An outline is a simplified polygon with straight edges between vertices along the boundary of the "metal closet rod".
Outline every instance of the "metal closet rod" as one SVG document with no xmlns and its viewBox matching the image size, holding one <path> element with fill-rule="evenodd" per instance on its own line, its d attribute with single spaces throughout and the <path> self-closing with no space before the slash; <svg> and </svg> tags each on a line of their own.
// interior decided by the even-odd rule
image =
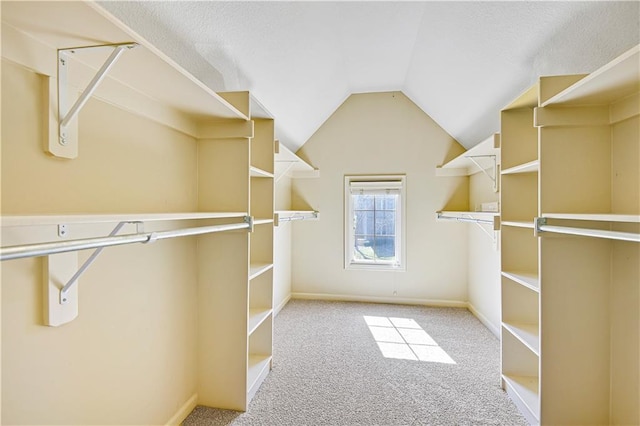
<svg viewBox="0 0 640 426">
<path fill-rule="evenodd" d="M 581 228 L 561 226 L 549 225 L 546 224 L 546 218 L 542 217 L 543 218 L 536 218 L 535 225 L 537 232 L 548 232 L 568 235 L 583 236 L 608 239 L 624 241 L 640 242 L 640 234 L 618 231 L 601 230 L 597 229 Z"/>
<path fill-rule="evenodd" d="M 294 216 L 290 217 L 286 217 L 278 219 L 280 221 L 278 222 L 283 222 L 300 220 L 304 220 L 307 219 L 303 216 Z"/>
<path fill-rule="evenodd" d="M 480 223 L 493 225 L 494 222 L 491 220 L 481 219 L 467 218 L 442 215 L 438 215 L 438 219 L 456 220 L 461 222 Z"/>
<path fill-rule="evenodd" d="M 106 247 L 136 243 L 147 243 L 159 240 L 187 236 L 199 235 L 203 234 L 251 228 L 251 220 L 241 223 L 197 227 L 166 231 L 140 233 L 128 235 L 112 236 L 43 243 L 30 244 L 5 247 L 0 248 L 0 261 L 31 257 L 43 256 L 52 254 L 89 249 Z"/>
</svg>

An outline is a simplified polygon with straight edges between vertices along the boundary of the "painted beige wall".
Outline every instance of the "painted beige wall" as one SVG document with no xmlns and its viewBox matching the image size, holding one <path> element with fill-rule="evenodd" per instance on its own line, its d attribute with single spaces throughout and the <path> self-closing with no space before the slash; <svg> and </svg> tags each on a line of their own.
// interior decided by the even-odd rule
<svg viewBox="0 0 640 426">
<path fill-rule="evenodd" d="M 190 237 L 148 244 L 107 248 L 80 279 L 79 317 L 69 324 L 56 328 L 42 326 L 42 257 L 2 262 L 2 424 L 165 424 L 196 392 L 196 240 Z M 47 156 L 42 149 L 40 77 L 3 60 L 2 68 L 2 214 L 29 214 L 85 212 L 159 212 L 194 211 L 196 206 L 196 145 L 193 139 L 100 102 L 91 100 L 80 114 L 80 151 L 77 160 L 63 160 Z M 3 245 L 21 239 L 22 232 L 4 234 Z M 81 263 L 91 252 L 84 251 L 78 256 Z"/>
<path fill-rule="evenodd" d="M 296 179 L 293 184 L 294 205 L 308 205 L 320 211 L 321 220 L 297 223 L 293 230 L 293 297 L 337 297 L 351 299 L 414 303 L 459 303 L 467 306 L 467 230 L 463 227 L 435 222 L 435 212 L 447 206 L 463 208 L 468 204 L 468 185 L 461 185 L 461 178 L 436 178 L 434 171 L 436 166 L 444 163 L 463 151 L 462 147 L 404 95 L 398 92 L 351 95 L 305 144 L 297 154 L 320 170 L 320 179 Z M 343 228 L 343 194 L 344 176 L 350 174 L 406 174 L 407 272 L 345 270 L 343 266 L 344 251 Z"/>
<path fill-rule="evenodd" d="M 493 333 L 499 338 L 501 318 L 501 288 L 499 238 L 499 233 L 494 233 L 489 225 L 480 225 L 498 240 L 495 246 L 491 237 L 481 230 L 477 225 L 468 223 L 463 226 L 469 227 L 468 244 L 468 297 L 470 308 Z M 499 201 L 499 194 L 493 191 L 491 180 L 481 172 L 469 176 L 470 206 L 471 210 L 479 209 L 481 203 L 486 202 Z"/>
</svg>

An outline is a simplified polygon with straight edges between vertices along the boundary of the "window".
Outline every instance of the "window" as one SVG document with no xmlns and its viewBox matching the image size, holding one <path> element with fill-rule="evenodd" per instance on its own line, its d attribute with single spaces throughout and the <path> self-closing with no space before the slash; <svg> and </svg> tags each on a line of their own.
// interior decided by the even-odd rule
<svg viewBox="0 0 640 426">
<path fill-rule="evenodd" d="M 405 176 L 345 176 L 345 268 L 404 269 L 404 198 Z"/>
</svg>

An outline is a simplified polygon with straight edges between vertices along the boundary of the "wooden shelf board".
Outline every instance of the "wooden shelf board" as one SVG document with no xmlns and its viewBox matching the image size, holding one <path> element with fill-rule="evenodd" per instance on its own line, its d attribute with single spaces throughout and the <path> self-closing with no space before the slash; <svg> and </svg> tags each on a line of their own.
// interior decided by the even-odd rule
<svg viewBox="0 0 640 426">
<path fill-rule="evenodd" d="M 539 293 L 540 286 L 540 282 L 539 278 L 537 274 L 522 272 L 502 271 L 501 274 L 505 277 L 534 291 Z"/>
<path fill-rule="evenodd" d="M 496 138 L 500 138 L 498 134 L 494 134 L 462 154 L 450 161 L 436 168 L 436 174 L 441 176 L 454 175 L 470 175 L 480 171 L 477 165 L 467 157 L 474 156 L 495 155 L 497 159 L 499 156 L 499 150 L 496 146 L 497 143 Z M 493 167 L 493 163 L 489 164 L 488 159 L 484 161 L 487 163 L 486 169 Z M 482 159 L 478 159 L 479 164 L 483 164 Z"/>
<path fill-rule="evenodd" d="M 542 106 L 557 105 L 570 105 L 575 104 L 594 105 L 598 104 L 606 105 L 635 93 L 640 89 L 639 77 L 640 73 L 640 44 L 626 52 L 603 67 L 595 71 L 542 104 Z"/>
<path fill-rule="evenodd" d="M 293 169 L 297 171 L 311 171 L 315 170 L 311 165 L 307 163 L 299 157 L 283 144 L 279 143 L 278 144 L 279 149 L 275 156 L 275 163 L 294 163 Z"/>
<path fill-rule="evenodd" d="M 540 403 L 539 394 L 539 378 L 533 376 L 505 375 L 502 376 L 507 386 L 513 392 L 508 392 L 512 397 L 516 397 L 519 401 L 529 412 L 536 420 L 539 419 L 539 407 Z M 517 401 L 516 405 L 520 405 Z"/>
<path fill-rule="evenodd" d="M 500 212 L 495 212 L 473 211 L 439 211 L 435 214 L 441 213 L 440 214 L 449 216 L 460 217 L 466 217 L 471 216 L 475 218 L 484 218 L 489 219 L 500 215 Z"/>
<path fill-rule="evenodd" d="M 6 215 L 0 217 L 0 223 L 2 227 L 23 226 L 32 226 L 68 224 L 116 223 L 125 221 L 138 222 L 163 221 L 188 220 L 236 218 L 248 216 L 246 212 L 187 212 L 183 213 L 146 213 L 124 214 L 64 214 L 58 215 L 54 214 L 48 215 Z"/>
<path fill-rule="evenodd" d="M 250 169 L 250 176 L 252 177 L 265 178 L 272 178 L 274 177 L 273 173 L 268 172 L 253 166 L 251 166 Z"/>
<path fill-rule="evenodd" d="M 590 214 L 582 213 L 543 213 L 540 217 L 551 219 L 576 220 L 590 221 L 609 222 L 632 223 L 640 223 L 640 215 L 617 214 L 601 213 L 594 213 Z"/>
<path fill-rule="evenodd" d="M 251 335 L 269 316 L 272 312 L 272 309 L 264 307 L 259 308 L 249 308 L 248 335 Z"/>
<path fill-rule="evenodd" d="M 81 2 L 15 2 L 11 4 L 3 4 L 2 17 L 3 23 L 16 28 L 27 28 L 26 33 L 43 44 L 53 49 L 64 49 L 76 47 L 129 42 L 137 42 L 139 46 L 123 54 L 105 78 L 124 87 L 129 88 L 155 102 L 197 118 L 224 118 L 249 119 L 220 96 L 190 74 L 146 40 L 97 4 Z M 75 55 L 77 61 L 95 70 L 99 69 L 106 58 L 103 52 L 77 51 Z M 100 97 L 103 91 L 99 88 L 96 92 L 96 96 Z M 103 82 L 102 86 L 111 87 Z"/>
<path fill-rule="evenodd" d="M 248 359 L 247 384 L 247 393 L 251 395 L 255 393 L 255 387 L 260 385 L 261 381 L 260 379 L 265 377 L 268 371 L 270 363 L 272 359 L 272 355 L 250 354 Z"/>
<path fill-rule="evenodd" d="M 524 228 L 535 229 L 534 223 L 533 219 L 530 221 L 501 221 L 501 225 L 509 226 L 514 227 L 519 227 Z"/>
<path fill-rule="evenodd" d="M 538 172 L 539 168 L 539 160 L 534 160 L 529 162 L 502 170 L 500 175 L 505 175 L 523 173 L 533 173 Z"/>
<path fill-rule="evenodd" d="M 250 265 L 249 274 L 249 280 L 251 280 L 257 277 L 268 270 L 273 268 L 273 263 L 261 263 L 259 264 L 255 263 L 257 264 L 252 264 Z"/>
<path fill-rule="evenodd" d="M 502 326 L 532 351 L 539 356 L 540 352 L 539 348 L 540 344 L 539 339 L 539 326 L 536 324 L 528 324 L 504 321 Z"/>
</svg>

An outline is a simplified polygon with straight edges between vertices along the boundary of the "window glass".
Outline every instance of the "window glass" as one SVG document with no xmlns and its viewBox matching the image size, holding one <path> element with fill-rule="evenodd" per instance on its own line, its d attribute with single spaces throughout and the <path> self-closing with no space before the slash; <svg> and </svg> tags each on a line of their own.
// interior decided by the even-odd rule
<svg viewBox="0 0 640 426">
<path fill-rule="evenodd" d="M 345 266 L 371 265 L 386 267 L 397 267 L 401 265 L 402 255 L 402 233 L 403 229 L 401 211 L 402 197 L 404 190 L 404 177 L 387 181 L 359 181 L 346 179 L 345 218 Z"/>
</svg>

